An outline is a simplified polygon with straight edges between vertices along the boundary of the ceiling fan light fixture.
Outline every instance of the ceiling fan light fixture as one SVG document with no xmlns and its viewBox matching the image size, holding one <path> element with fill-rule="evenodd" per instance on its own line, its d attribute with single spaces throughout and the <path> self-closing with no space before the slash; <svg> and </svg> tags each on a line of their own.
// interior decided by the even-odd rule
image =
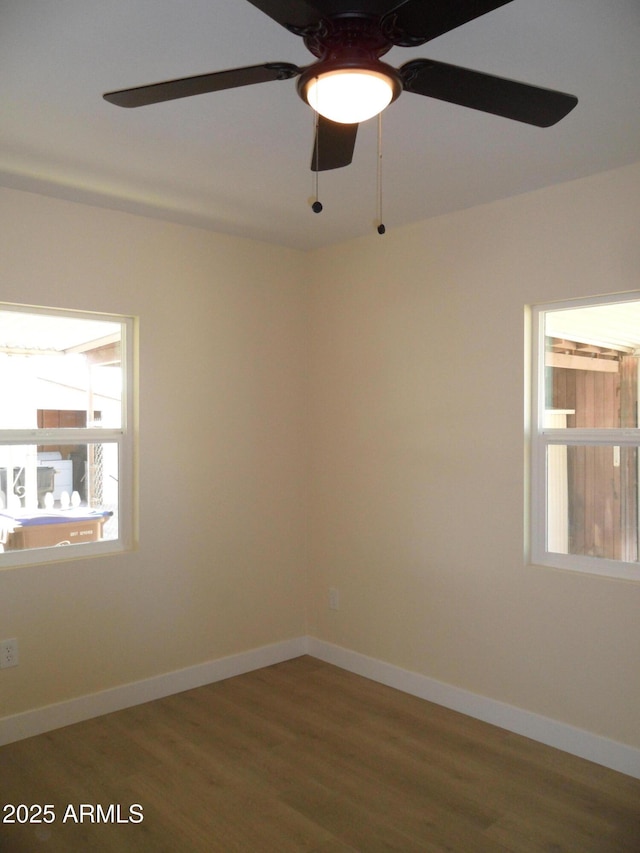
<svg viewBox="0 0 640 853">
<path fill-rule="evenodd" d="M 396 77 L 379 70 L 356 67 L 334 69 L 308 76 L 303 82 L 302 89 L 304 100 L 318 113 L 331 121 L 347 124 L 353 124 L 368 120 L 383 111 L 399 95 L 399 87 Z"/>
</svg>

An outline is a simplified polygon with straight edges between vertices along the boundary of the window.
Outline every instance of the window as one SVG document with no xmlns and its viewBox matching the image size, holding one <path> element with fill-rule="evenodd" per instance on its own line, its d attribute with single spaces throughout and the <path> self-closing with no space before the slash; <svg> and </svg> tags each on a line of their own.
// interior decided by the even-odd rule
<svg viewBox="0 0 640 853">
<path fill-rule="evenodd" d="M 532 460 L 531 557 L 534 563 L 640 580 L 639 525 L 639 459 L 638 398 L 640 343 L 640 293 L 636 293 L 537 306 L 532 310 L 533 390 L 531 441 Z"/>
<path fill-rule="evenodd" d="M 133 546 L 133 343 L 134 323 L 132 318 L 0 304 L 0 567 L 121 551 Z"/>
</svg>

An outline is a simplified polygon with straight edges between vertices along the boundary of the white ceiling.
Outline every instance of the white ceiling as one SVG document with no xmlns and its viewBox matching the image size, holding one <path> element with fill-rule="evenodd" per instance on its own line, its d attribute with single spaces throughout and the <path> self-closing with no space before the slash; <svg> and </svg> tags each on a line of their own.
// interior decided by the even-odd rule
<svg viewBox="0 0 640 853">
<path fill-rule="evenodd" d="M 274 60 L 307 65 L 313 60 L 300 40 L 243 0 L 0 0 L 0 184 L 148 215 L 308 250 L 374 231 L 376 213 L 377 121 L 361 124 L 353 165 L 319 175 L 319 196 L 325 208 L 318 216 L 309 209 L 314 177 L 309 168 L 314 116 L 296 95 L 295 80 L 269 83 L 130 110 L 112 106 L 101 98 L 105 91 Z M 640 2 L 636 0 L 515 0 L 507 5 L 416 49 L 394 48 L 384 59 L 396 66 L 416 57 L 428 57 L 578 95 L 579 105 L 557 126 L 542 129 L 406 93 L 383 114 L 383 218 L 388 228 L 640 161 Z"/>
</svg>

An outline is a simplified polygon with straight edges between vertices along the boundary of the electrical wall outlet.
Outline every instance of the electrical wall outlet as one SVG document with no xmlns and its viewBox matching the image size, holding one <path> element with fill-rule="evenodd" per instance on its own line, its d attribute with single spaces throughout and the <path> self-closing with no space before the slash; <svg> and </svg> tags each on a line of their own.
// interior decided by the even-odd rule
<svg viewBox="0 0 640 853">
<path fill-rule="evenodd" d="M 329 588 L 329 608 L 333 610 L 339 610 L 339 592 L 337 588 Z"/>
<path fill-rule="evenodd" d="M 13 667 L 18 665 L 18 640 L 14 638 L 0 641 L 0 668 L 4 668 Z"/>
</svg>

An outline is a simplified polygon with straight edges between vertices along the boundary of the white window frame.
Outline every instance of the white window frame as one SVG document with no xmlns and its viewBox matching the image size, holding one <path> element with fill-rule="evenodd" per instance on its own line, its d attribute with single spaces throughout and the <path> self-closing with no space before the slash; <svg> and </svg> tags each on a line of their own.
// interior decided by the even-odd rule
<svg viewBox="0 0 640 853">
<path fill-rule="evenodd" d="M 599 445 L 615 447 L 635 447 L 640 449 L 640 428 L 614 428 L 598 429 L 545 427 L 545 313 L 568 309 L 640 301 L 640 291 L 631 293 L 605 295 L 598 297 L 561 301 L 532 306 L 529 310 L 531 347 L 531 395 L 529 441 L 530 449 L 529 561 L 534 564 L 625 579 L 640 581 L 640 562 L 628 562 L 596 557 L 558 553 L 547 550 L 547 448 L 554 445 L 574 446 L 587 445 Z"/>
<path fill-rule="evenodd" d="M 103 428 L 97 427 L 48 429 L 0 429 L 0 445 L 25 445 L 115 443 L 118 449 L 118 537 L 113 539 L 58 546 L 4 551 L 0 553 L 0 570 L 18 566 L 50 563 L 130 551 L 135 547 L 137 522 L 134 496 L 135 484 L 135 472 L 136 400 L 135 381 L 137 373 L 137 318 L 130 316 L 0 303 L 0 310 L 117 323 L 121 325 L 121 353 L 122 379 L 121 424 L 119 428 Z M 4 400 L 3 405 L 10 405 L 10 401 Z"/>
</svg>

